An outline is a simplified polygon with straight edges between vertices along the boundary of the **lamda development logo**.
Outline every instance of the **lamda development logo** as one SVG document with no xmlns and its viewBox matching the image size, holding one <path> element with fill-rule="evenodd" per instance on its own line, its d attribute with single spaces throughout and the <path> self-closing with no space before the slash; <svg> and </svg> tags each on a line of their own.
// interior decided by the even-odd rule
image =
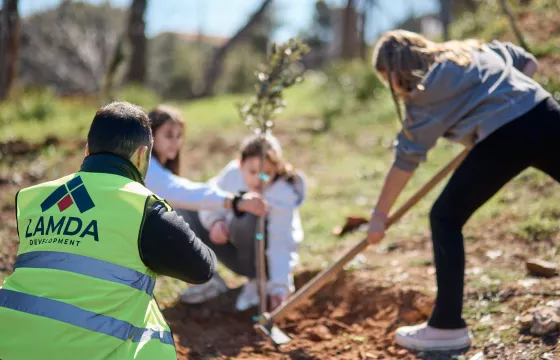
<svg viewBox="0 0 560 360">
<path fill-rule="evenodd" d="M 44 200 L 41 205 L 42 212 L 46 211 L 56 204 L 57 204 L 60 212 L 62 212 L 75 203 L 81 214 L 91 209 L 95 206 L 80 176 L 77 176 L 59 187 Z"/>
<path fill-rule="evenodd" d="M 99 241 L 99 237 L 97 220 L 92 220 L 85 222 L 81 217 L 69 216 L 51 216 L 47 218 L 41 215 L 34 224 L 33 219 L 29 219 L 25 234 L 26 238 L 29 238 L 30 245 L 39 245 L 47 243 L 55 243 L 75 246 L 79 246 L 82 240 L 78 240 L 78 238 L 84 239 L 84 237 L 89 236 L 95 241 Z M 95 205 L 80 176 L 77 176 L 53 191 L 40 205 L 43 213 L 57 205 L 59 212 L 63 212 L 75 204 L 80 213 L 82 214 L 95 207 Z M 63 237 L 53 237 L 55 236 L 65 236 Z"/>
</svg>

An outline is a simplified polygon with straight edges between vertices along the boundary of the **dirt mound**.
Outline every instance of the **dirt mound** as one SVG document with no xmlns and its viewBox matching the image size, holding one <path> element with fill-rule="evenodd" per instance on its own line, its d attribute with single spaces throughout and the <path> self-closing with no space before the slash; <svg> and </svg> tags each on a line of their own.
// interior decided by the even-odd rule
<svg viewBox="0 0 560 360">
<path fill-rule="evenodd" d="M 398 326 L 417 323 L 429 315 L 432 305 L 432 300 L 414 289 L 399 289 L 388 284 L 382 284 L 374 279 L 366 272 L 356 271 L 342 274 L 281 321 L 278 326 L 294 339 L 288 344 L 276 350 L 268 339 L 259 338 L 252 326 L 252 317 L 257 314 L 255 308 L 239 314 L 233 311 L 235 301 L 240 289 L 235 289 L 203 305 L 189 307 L 177 303 L 163 311 L 172 328 L 180 359 L 201 359 L 210 357 L 215 359 L 350 359 L 405 358 L 410 356 L 406 350 L 394 347 L 393 330 Z M 296 277 L 296 286 L 301 286 L 317 273 L 307 272 Z"/>
</svg>

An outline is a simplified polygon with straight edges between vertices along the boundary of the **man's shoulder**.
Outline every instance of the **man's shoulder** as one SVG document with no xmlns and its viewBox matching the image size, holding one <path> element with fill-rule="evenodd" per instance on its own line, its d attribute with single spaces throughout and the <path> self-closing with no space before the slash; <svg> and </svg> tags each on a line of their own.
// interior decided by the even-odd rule
<svg viewBox="0 0 560 360">
<path fill-rule="evenodd" d="M 149 196 L 153 196 L 151 195 L 157 196 L 152 191 L 142 184 L 138 182 L 134 181 L 131 181 L 127 183 L 121 188 L 126 191 L 130 191 L 136 193 L 140 195 Z"/>
<path fill-rule="evenodd" d="M 72 173 L 64 176 L 60 178 L 53 180 L 47 181 L 26 187 L 22 188 L 18 191 L 19 193 L 33 191 L 43 188 L 57 187 L 64 184 L 69 181 L 74 177 L 75 177 L 76 173 Z"/>
<path fill-rule="evenodd" d="M 164 198 L 161 197 L 140 183 L 132 181 L 128 183 L 122 188 L 124 191 L 128 191 L 133 192 L 141 196 L 146 197 L 145 209 L 144 210 L 147 215 L 157 209 L 161 209 L 162 207 L 169 211 L 173 210 L 173 209 Z"/>
</svg>

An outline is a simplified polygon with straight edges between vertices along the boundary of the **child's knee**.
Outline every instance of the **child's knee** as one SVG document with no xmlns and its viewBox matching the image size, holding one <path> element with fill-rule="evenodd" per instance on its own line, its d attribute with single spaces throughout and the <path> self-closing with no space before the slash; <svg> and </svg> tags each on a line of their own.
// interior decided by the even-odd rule
<svg viewBox="0 0 560 360">
<path fill-rule="evenodd" d="M 248 213 L 246 213 L 241 216 L 233 218 L 229 226 L 230 239 L 229 240 L 234 246 L 238 247 L 244 247 L 244 245 L 253 244 L 255 237 L 256 233 L 256 229 L 258 221 L 258 217 Z"/>
</svg>

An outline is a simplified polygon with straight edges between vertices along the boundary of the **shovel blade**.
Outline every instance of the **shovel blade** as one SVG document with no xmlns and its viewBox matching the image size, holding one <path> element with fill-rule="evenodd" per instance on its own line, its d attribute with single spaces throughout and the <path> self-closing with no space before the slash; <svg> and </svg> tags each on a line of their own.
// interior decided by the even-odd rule
<svg viewBox="0 0 560 360">
<path fill-rule="evenodd" d="M 269 326 L 259 324 L 255 327 L 264 335 L 270 338 L 275 345 L 282 345 L 287 343 L 292 339 L 283 332 L 275 325 Z"/>
</svg>

